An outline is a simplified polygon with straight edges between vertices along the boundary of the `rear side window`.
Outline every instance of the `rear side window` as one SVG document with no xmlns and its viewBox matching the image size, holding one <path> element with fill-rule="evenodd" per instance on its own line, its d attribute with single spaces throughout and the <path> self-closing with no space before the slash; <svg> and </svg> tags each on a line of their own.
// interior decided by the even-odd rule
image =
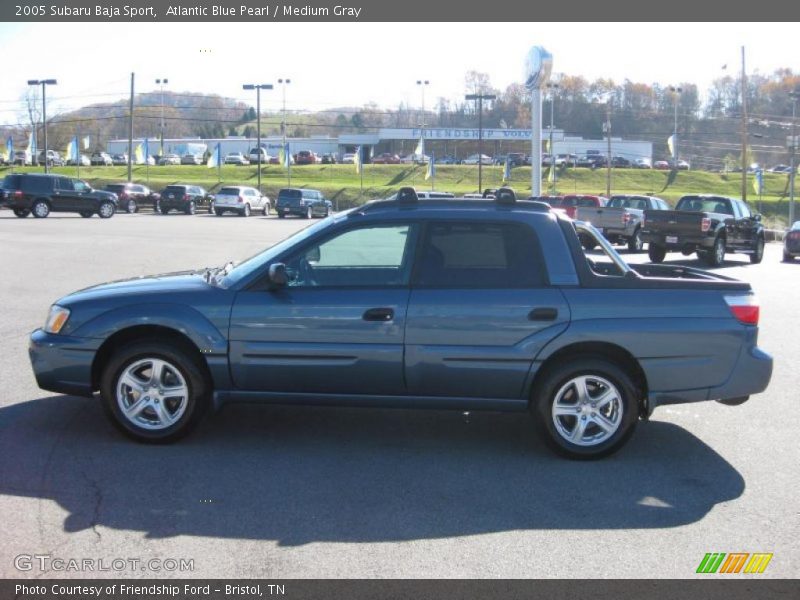
<svg viewBox="0 0 800 600">
<path fill-rule="evenodd" d="M 34 176 L 30 177 L 26 177 L 21 183 L 25 192 L 32 194 L 44 193 L 45 194 L 50 192 L 53 187 L 53 179 L 45 177 L 39 177 Z"/>
<path fill-rule="evenodd" d="M 544 282 L 538 245 L 534 232 L 524 225 L 508 223 L 466 223 L 432 223 L 427 228 L 415 279 L 416 285 L 427 287 L 502 288 L 540 287 Z"/>
<path fill-rule="evenodd" d="M 20 188 L 21 181 L 21 177 L 18 175 L 7 175 L 4 179 L 1 188 L 8 190 L 16 190 Z"/>
</svg>

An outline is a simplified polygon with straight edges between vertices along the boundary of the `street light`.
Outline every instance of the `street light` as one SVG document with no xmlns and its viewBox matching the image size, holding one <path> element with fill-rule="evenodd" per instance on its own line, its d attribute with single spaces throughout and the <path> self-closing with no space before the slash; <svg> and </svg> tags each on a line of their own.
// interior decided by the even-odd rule
<svg viewBox="0 0 800 600">
<path fill-rule="evenodd" d="M 280 78 L 276 81 L 282 86 L 282 121 L 281 125 L 282 137 L 282 145 L 284 153 L 288 155 L 288 151 L 286 147 L 286 85 L 291 84 L 291 79 L 287 78 Z M 291 159 L 290 160 L 287 155 L 287 182 L 288 186 L 291 186 Z"/>
<path fill-rule="evenodd" d="M 161 104 L 160 135 L 160 151 L 159 155 L 162 156 L 164 155 L 164 131 L 165 127 L 164 112 L 164 85 L 168 84 L 168 78 L 158 78 L 154 81 L 160 86 Z M 144 159 L 147 160 L 147 157 Z"/>
<path fill-rule="evenodd" d="M 42 107 L 43 113 L 42 117 L 43 121 L 44 151 L 44 163 L 45 173 L 49 173 L 48 156 L 47 152 L 48 148 L 47 130 L 46 107 L 46 85 L 56 85 L 57 83 L 56 79 L 48 79 L 44 80 L 27 80 L 28 85 L 42 85 Z M 35 136 L 35 130 L 34 132 L 34 138 Z"/>
<path fill-rule="evenodd" d="M 674 107 L 674 120 L 673 143 L 673 155 L 674 167 L 677 171 L 678 165 L 678 110 L 679 98 L 683 91 L 681 87 L 671 86 L 668 89 L 673 93 Z"/>
<path fill-rule="evenodd" d="M 795 212 L 794 208 L 795 190 L 795 178 L 797 169 L 795 157 L 797 137 L 796 126 L 796 112 L 797 100 L 800 99 L 800 90 L 794 90 L 788 94 L 792 100 L 792 137 L 791 142 L 790 171 L 789 194 L 790 192 L 789 211 L 789 228 L 794 222 Z"/>
<path fill-rule="evenodd" d="M 553 183 L 553 194 L 556 194 L 555 161 L 555 156 L 553 144 L 554 114 L 555 91 L 560 87 L 558 83 L 548 82 L 545 87 L 551 91 L 550 114 L 549 148 L 550 158 L 550 165 Z"/>
<path fill-rule="evenodd" d="M 425 87 L 430 84 L 429 80 L 417 80 L 416 83 L 420 87 L 421 91 L 421 104 L 422 114 L 420 122 L 422 144 L 424 149 L 424 141 L 425 119 Z"/>
<path fill-rule="evenodd" d="M 260 93 L 261 89 L 272 90 L 274 86 L 271 84 L 243 84 L 243 90 L 256 90 L 257 94 L 257 156 L 258 154 L 257 163 L 257 179 L 259 192 L 261 192 L 261 165 L 262 161 L 261 146 L 260 119 Z"/>
<path fill-rule="evenodd" d="M 482 110 L 483 100 L 492 100 L 496 99 L 496 95 L 490 94 L 467 94 L 465 97 L 466 100 L 477 100 L 479 119 L 479 135 L 478 158 L 479 175 L 478 182 L 478 192 L 481 192 L 482 188 L 482 143 L 483 139 L 482 132 Z"/>
</svg>

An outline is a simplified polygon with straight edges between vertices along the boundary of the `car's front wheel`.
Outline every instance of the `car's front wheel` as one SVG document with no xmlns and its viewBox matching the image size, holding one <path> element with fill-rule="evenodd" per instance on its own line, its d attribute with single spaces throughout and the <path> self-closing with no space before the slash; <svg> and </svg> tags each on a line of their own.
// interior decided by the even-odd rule
<svg viewBox="0 0 800 600">
<path fill-rule="evenodd" d="M 106 219 L 111 218 L 115 213 L 115 205 L 111 202 L 105 201 L 100 204 L 98 211 L 99 217 Z"/>
<path fill-rule="evenodd" d="M 763 258 L 764 250 L 765 246 L 765 242 L 763 237 L 759 235 L 757 238 L 752 254 L 750 254 L 750 262 L 753 264 L 758 264 L 762 262 Z"/>
<path fill-rule="evenodd" d="M 270 207 L 269 203 L 266 203 L 263 208 L 262 212 L 263 216 L 268 216 L 270 213 Z"/>
<path fill-rule="evenodd" d="M 149 341 L 140 341 L 124 346 L 111 357 L 103 370 L 100 387 L 105 408 L 114 423 L 122 432 L 138 441 L 154 443 L 171 442 L 189 433 L 200 420 L 208 404 L 210 387 L 199 360 L 178 344 Z"/>
<path fill-rule="evenodd" d="M 638 421 L 637 389 L 629 374 L 618 366 L 604 359 L 587 356 L 575 358 L 545 371 L 535 386 L 531 406 L 547 442 L 554 450 L 570 458 L 579 459 L 594 459 L 609 455 L 622 447 L 632 434 Z"/>
</svg>

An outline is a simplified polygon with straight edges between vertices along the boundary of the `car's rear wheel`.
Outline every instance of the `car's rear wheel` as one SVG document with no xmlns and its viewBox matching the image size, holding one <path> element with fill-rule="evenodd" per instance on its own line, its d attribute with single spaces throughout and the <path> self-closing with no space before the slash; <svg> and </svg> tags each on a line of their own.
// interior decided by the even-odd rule
<svg viewBox="0 0 800 600">
<path fill-rule="evenodd" d="M 247 217 L 249 217 L 251 213 L 251 209 L 249 204 L 245 204 L 240 214 L 240 216 Z"/>
<path fill-rule="evenodd" d="M 763 258 L 764 251 L 765 245 L 765 241 L 763 237 L 759 235 L 756 240 L 753 252 L 750 256 L 750 262 L 753 264 L 758 264 L 762 262 Z"/>
<path fill-rule="evenodd" d="M 548 445 L 560 454 L 576 459 L 594 459 L 609 455 L 622 447 L 632 434 L 638 421 L 637 389 L 630 375 L 622 368 L 604 359 L 588 356 L 574 358 L 545 372 L 535 386 L 531 405 Z"/>
<path fill-rule="evenodd" d="M 126 211 L 128 214 L 132 214 L 138 212 L 138 206 L 135 200 L 133 199 L 129 199 L 126 204 Z"/>
<path fill-rule="evenodd" d="M 189 433 L 199 421 L 207 407 L 211 388 L 203 371 L 199 358 L 192 355 L 180 345 L 153 341 L 140 341 L 124 346 L 111 357 L 102 373 L 100 387 L 104 405 L 114 424 L 125 434 L 139 441 L 154 443 L 171 442 Z"/>
<path fill-rule="evenodd" d="M 793 262 L 793 256 L 788 252 L 784 248 L 783 253 L 783 262 Z"/>
<path fill-rule="evenodd" d="M 719 234 L 715 239 L 712 249 L 704 255 L 705 260 L 709 266 L 718 267 L 724 263 L 725 247 L 725 237 Z"/>
<path fill-rule="evenodd" d="M 638 253 L 642 251 L 644 246 L 641 235 L 641 229 L 637 228 L 629 239 L 627 244 L 629 252 L 634 253 Z"/>
<path fill-rule="evenodd" d="M 216 216 L 220 217 L 223 216 L 224 212 L 224 211 L 218 208 L 215 208 L 214 212 Z"/>
<path fill-rule="evenodd" d="M 196 204 L 193 200 L 188 202 L 188 204 L 186 208 L 186 214 L 189 215 L 194 215 L 196 211 Z"/>
<path fill-rule="evenodd" d="M 98 211 L 99 216 L 104 219 L 111 218 L 115 213 L 115 207 L 113 203 L 108 201 L 105 201 L 100 204 Z"/>
<path fill-rule="evenodd" d="M 286 215 L 285 214 L 285 213 L 278 211 L 278 213 L 277 214 L 279 219 L 284 219 Z"/>
<path fill-rule="evenodd" d="M 169 209 L 164 207 L 159 207 L 159 209 L 162 215 L 168 215 L 169 211 Z"/>
<path fill-rule="evenodd" d="M 313 210 L 311 206 L 309 205 L 306 210 L 305 217 L 307 219 L 311 219 L 313 216 Z"/>
<path fill-rule="evenodd" d="M 46 218 L 50 213 L 50 207 L 48 203 L 44 200 L 36 200 L 33 204 L 31 209 L 32 213 L 35 218 Z"/>
<path fill-rule="evenodd" d="M 650 243 L 648 246 L 648 257 L 652 263 L 659 263 L 663 262 L 666 256 L 667 252 L 665 247 Z"/>
<path fill-rule="evenodd" d="M 263 216 L 268 216 L 270 213 L 270 206 L 268 203 L 264 205 L 262 212 Z"/>
<path fill-rule="evenodd" d="M 25 218 L 29 215 L 31 211 L 28 209 L 13 209 L 13 212 L 16 217 L 21 218 Z"/>
<path fill-rule="evenodd" d="M 208 211 L 209 214 L 214 214 L 215 212 L 215 203 L 213 200 L 209 202 Z"/>
<path fill-rule="evenodd" d="M 81 217 L 86 218 L 90 218 L 92 217 L 94 213 L 91 211 L 82 211 L 79 213 Z"/>
</svg>

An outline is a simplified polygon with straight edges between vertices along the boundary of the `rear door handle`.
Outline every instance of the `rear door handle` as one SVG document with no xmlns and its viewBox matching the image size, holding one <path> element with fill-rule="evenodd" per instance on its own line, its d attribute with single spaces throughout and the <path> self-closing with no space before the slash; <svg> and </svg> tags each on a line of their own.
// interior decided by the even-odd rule
<svg viewBox="0 0 800 600">
<path fill-rule="evenodd" d="M 384 322 L 391 321 L 394 316 L 394 310 L 390 308 L 372 308 L 365 311 L 362 317 L 364 321 L 375 321 Z"/>
<path fill-rule="evenodd" d="M 532 321 L 552 321 L 556 319 L 558 315 L 558 311 L 556 308 L 548 307 L 542 308 L 536 308 L 530 311 L 528 315 L 528 319 Z"/>
</svg>

